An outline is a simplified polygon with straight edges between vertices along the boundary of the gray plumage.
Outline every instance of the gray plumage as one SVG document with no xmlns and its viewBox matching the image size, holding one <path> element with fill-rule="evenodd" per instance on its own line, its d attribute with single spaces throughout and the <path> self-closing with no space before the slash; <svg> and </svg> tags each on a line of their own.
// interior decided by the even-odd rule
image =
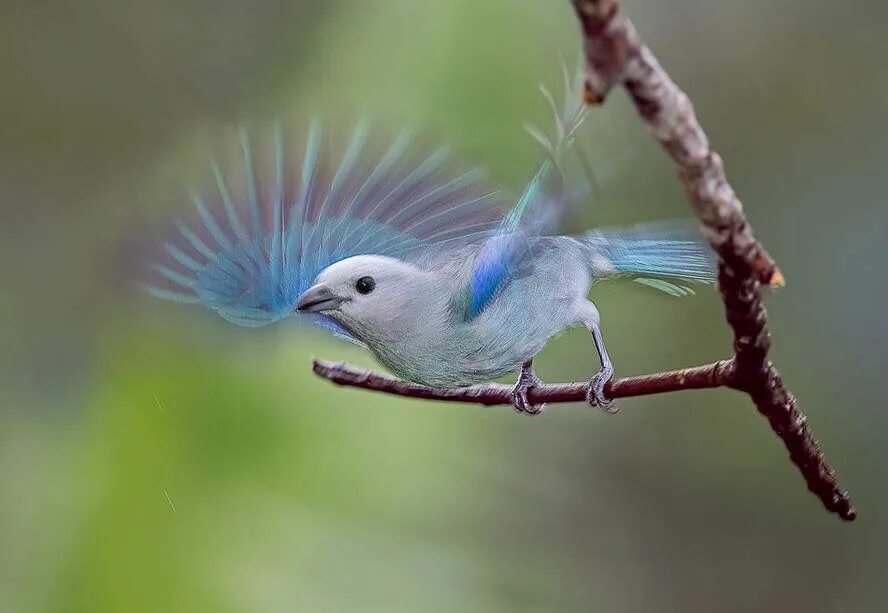
<svg viewBox="0 0 888 613">
<path fill-rule="evenodd" d="M 711 280 L 712 259 L 700 241 L 681 239 L 654 239 L 648 230 L 637 229 L 626 232 L 596 232 L 583 237 L 552 236 L 548 237 L 518 236 L 528 246 L 507 281 L 482 312 L 473 318 L 465 317 L 465 293 L 486 240 L 482 237 L 453 246 L 418 252 L 414 257 L 398 260 L 376 256 L 356 256 L 334 264 L 317 276 L 315 288 L 305 293 L 309 311 L 313 295 L 322 290 L 335 296 L 332 309 L 323 311 L 360 339 L 389 370 L 404 379 L 435 387 L 459 387 L 486 381 L 517 371 L 530 362 L 552 337 L 572 326 L 584 326 L 600 341 L 599 312 L 587 296 L 593 283 L 601 279 L 634 274 L 656 274 L 671 279 Z M 376 287 L 364 296 L 354 287 L 361 278 L 373 278 Z M 606 368 L 611 367 L 602 343 L 596 342 Z"/>
<path fill-rule="evenodd" d="M 603 367 L 590 381 L 588 401 L 608 409 L 604 386 L 614 372 L 601 335 L 599 312 L 587 298 L 591 286 L 600 279 L 628 276 L 676 296 L 692 293 L 681 281 L 710 282 L 713 278 L 713 256 L 695 233 L 662 225 L 592 231 L 577 237 L 549 235 L 565 207 L 564 158 L 585 115 L 578 92 L 568 89 L 564 110 L 555 109 L 556 134 L 551 140 L 536 127 L 529 130 L 548 155 L 509 212 L 501 214 L 499 194 L 483 188 L 477 170 L 454 175 L 445 170 L 446 150 L 440 149 L 418 163 L 407 156 L 408 137 L 402 134 L 376 162 L 360 156 L 368 137 L 366 127 L 359 126 L 337 167 L 322 164 L 320 126 L 311 124 L 296 182 L 286 173 L 291 157 L 279 129 L 273 134 L 271 171 L 257 168 L 247 133 L 241 135 L 243 166 L 241 181 L 226 179 L 217 167 L 213 167 L 218 194 L 195 198 L 201 225 L 176 224 L 183 241 L 164 245 L 170 260 L 153 265 L 156 278 L 146 289 L 159 298 L 208 307 L 236 325 L 260 326 L 296 316 L 367 347 L 391 371 L 404 379 L 435 387 L 456 387 L 482 382 L 521 370 L 513 397 L 517 410 L 534 414 L 540 409 L 527 403 L 527 390 L 537 383 L 531 361 L 551 337 L 568 328 L 581 325 L 591 333 Z"/>
</svg>

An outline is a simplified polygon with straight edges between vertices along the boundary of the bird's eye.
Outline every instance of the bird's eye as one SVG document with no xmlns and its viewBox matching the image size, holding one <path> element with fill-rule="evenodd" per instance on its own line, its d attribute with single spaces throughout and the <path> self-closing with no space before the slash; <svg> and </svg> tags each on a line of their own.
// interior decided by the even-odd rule
<svg viewBox="0 0 888 613">
<path fill-rule="evenodd" d="M 358 279 L 355 284 L 355 289 L 361 294 L 365 295 L 371 293 L 375 289 L 376 283 L 372 277 L 368 276 L 365 276 Z"/>
</svg>

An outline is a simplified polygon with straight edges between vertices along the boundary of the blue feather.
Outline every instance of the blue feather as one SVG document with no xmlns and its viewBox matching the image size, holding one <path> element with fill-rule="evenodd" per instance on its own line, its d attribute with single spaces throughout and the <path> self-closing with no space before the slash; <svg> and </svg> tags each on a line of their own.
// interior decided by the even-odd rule
<svg viewBox="0 0 888 613">
<path fill-rule="evenodd" d="M 544 229 L 543 220 L 548 218 L 544 211 L 536 210 L 547 200 L 542 186 L 554 168 L 550 160 L 545 160 L 514 206 L 500 224 L 495 234 L 489 238 L 477 256 L 468 289 L 468 298 L 465 319 L 471 320 L 478 316 L 493 300 L 499 292 L 517 272 L 529 251 L 528 238 Z M 531 210 L 536 215 L 534 222 L 528 219 Z"/>
<path fill-rule="evenodd" d="M 183 303 L 198 303 L 214 310 L 224 319 L 242 326 L 259 326 L 294 315 L 295 303 L 320 271 L 336 261 L 356 255 L 372 253 L 394 257 L 453 238 L 494 229 L 501 219 L 493 193 L 479 187 L 480 172 L 449 174 L 444 170 L 447 150 L 439 149 L 414 168 L 407 164 L 408 135 L 402 133 L 377 161 L 368 164 L 363 152 L 369 135 L 365 124 L 359 124 L 337 167 L 327 169 L 321 162 L 321 124 L 311 122 L 297 182 L 287 178 L 285 169 L 288 158 L 281 127 L 277 125 L 271 137 L 270 173 L 260 171 L 248 133 L 240 131 L 241 176 L 226 178 L 217 163 L 210 164 L 217 194 L 194 195 L 198 221 L 191 226 L 175 222 L 182 239 L 163 245 L 170 262 L 158 262 L 153 268 L 158 282 L 146 288 L 155 297 Z M 349 333 L 327 318 L 300 316 L 346 337 Z M 268 185 L 262 185 L 265 176 L 270 177 Z"/>
<path fill-rule="evenodd" d="M 284 258 L 284 237 L 286 233 L 285 222 L 283 215 L 285 194 L 284 189 L 284 160 L 282 136 L 280 124 L 276 124 L 273 135 L 274 157 L 274 181 L 271 244 L 270 261 L 269 265 L 274 285 L 279 288 L 283 271 L 286 265 Z"/>
<path fill-rule="evenodd" d="M 287 242 L 287 249 L 289 253 L 289 259 L 296 262 L 302 262 L 305 251 L 304 241 L 307 218 L 316 181 L 316 170 L 319 151 L 320 125 L 317 121 L 312 121 L 310 127 L 302 166 L 299 199 L 291 207 L 290 216 L 296 220 L 296 224 L 291 225 Z M 297 275 L 301 272 L 300 268 L 296 267 Z"/>
<path fill-rule="evenodd" d="M 198 196 L 194 194 L 193 199 L 205 227 L 220 248 L 225 249 L 232 249 L 233 246 L 212 215 L 207 209 L 203 200 Z M 212 255 L 207 255 L 205 251 L 201 250 L 208 257 L 212 257 Z"/>
<path fill-rule="evenodd" d="M 586 115 L 579 91 L 582 81 L 578 79 L 572 83 L 565 69 L 565 100 L 561 113 L 548 89 L 541 86 L 540 91 L 553 112 L 555 127 L 554 139 L 550 138 L 535 126 L 526 126 L 530 135 L 542 145 L 547 156 L 497 230 L 480 251 L 475 262 L 472 277 L 463 300 L 466 306 L 465 316 L 468 321 L 475 318 L 491 303 L 501 290 L 520 270 L 526 262 L 525 256 L 529 254 L 529 240 L 551 230 L 564 212 L 563 177 L 563 159 Z"/>
<path fill-rule="evenodd" d="M 200 271 L 203 267 L 201 263 L 186 254 L 180 248 L 168 243 L 164 245 L 167 252 L 178 262 L 183 266 L 188 269 L 195 272 Z"/>
<path fill-rule="evenodd" d="M 168 280 L 185 288 L 195 288 L 195 280 L 183 274 L 177 272 L 163 265 L 155 264 L 152 268 L 162 276 L 168 279 Z"/>
<path fill-rule="evenodd" d="M 511 269 L 509 259 L 509 237 L 498 234 L 484 244 L 477 258 L 471 282 L 470 297 L 466 318 L 470 320 L 478 316 L 496 295 L 505 279 L 509 276 Z"/>
<path fill-rule="evenodd" d="M 243 154 L 244 170 L 248 192 L 250 217 L 252 225 L 252 236 L 256 236 L 261 234 L 263 230 L 262 225 L 262 214 L 258 190 L 252 156 L 252 151 L 248 134 L 243 128 L 240 132 L 240 137 Z"/>
<path fill-rule="evenodd" d="M 367 138 L 368 126 L 363 122 L 358 125 L 353 138 L 347 149 L 328 189 L 318 214 L 319 219 L 324 219 L 330 205 L 330 201 L 338 199 L 344 183 L 349 179 Z M 320 241 L 320 245 L 317 249 L 316 266 L 328 259 L 324 255 L 329 248 L 329 241 L 335 224 L 325 224 L 320 240 L 315 238 L 315 232 L 312 232 L 308 239 L 309 251 Z"/>
<path fill-rule="evenodd" d="M 210 258 L 214 257 L 214 252 L 189 228 L 185 224 L 178 220 L 175 220 L 174 223 L 180 232 L 194 249 L 205 257 Z"/>
<path fill-rule="evenodd" d="M 149 285 L 143 285 L 144 290 L 151 295 L 164 300 L 186 304 L 197 304 L 201 301 L 197 296 L 186 294 Z"/>
<path fill-rule="evenodd" d="M 231 197 L 217 162 L 214 159 L 211 164 L 212 171 L 221 197 L 230 227 L 233 231 L 236 238 L 239 242 L 246 243 L 249 239 L 247 232 L 238 215 Z"/>
<path fill-rule="evenodd" d="M 596 272 L 599 276 L 630 275 L 670 278 L 705 283 L 715 281 L 715 255 L 692 225 L 678 225 L 674 222 L 655 222 L 627 228 L 601 229 L 590 232 L 583 236 L 582 241 L 592 253 L 593 259 L 597 257 L 602 260 Z"/>
</svg>

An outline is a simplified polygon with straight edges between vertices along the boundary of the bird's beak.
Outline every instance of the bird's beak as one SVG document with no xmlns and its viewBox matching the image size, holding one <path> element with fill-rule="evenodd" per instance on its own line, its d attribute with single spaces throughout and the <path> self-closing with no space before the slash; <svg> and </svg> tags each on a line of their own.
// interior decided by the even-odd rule
<svg viewBox="0 0 888 613">
<path fill-rule="evenodd" d="M 321 312 L 335 310 L 345 299 L 336 295 L 326 286 L 322 284 L 318 284 L 309 288 L 300 296 L 295 310 L 302 312 Z"/>
</svg>

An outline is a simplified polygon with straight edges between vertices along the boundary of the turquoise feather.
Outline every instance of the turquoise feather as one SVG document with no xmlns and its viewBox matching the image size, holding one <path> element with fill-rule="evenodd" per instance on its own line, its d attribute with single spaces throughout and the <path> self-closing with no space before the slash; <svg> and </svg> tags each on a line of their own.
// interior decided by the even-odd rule
<svg viewBox="0 0 888 613">
<path fill-rule="evenodd" d="M 365 152 L 370 133 L 366 124 L 359 125 L 335 169 L 322 164 L 321 130 L 319 122 L 310 123 L 297 186 L 291 186 L 285 169 L 290 161 L 280 125 L 272 133 L 270 173 L 257 166 L 250 134 L 240 131 L 241 171 L 231 182 L 215 161 L 210 164 L 216 192 L 193 196 L 198 218 L 191 226 L 181 222 L 175 224 L 183 240 L 167 242 L 163 247 L 170 259 L 153 266 L 154 282 L 146 288 L 153 296 L 177 302 L 203 304 L 227 320 L 243 326 L 260 326 L 291 316 L 297 300 L 319 272 L 334 262 L 359 254 L 376 254 L 396 257 L 458 238 L 494 229 L 501 218 L 495 192 L 481 187 L 482 174 L 476 170 L 452 174 L 446 170 L 447 149 L 440 149 L 412 168 L 407 162 L 410 136 L 402 133 L 376 162 Z M 311 315 L 312 321 L 344 334 L 344 330 L 326 318 Z M 230 185 L 243 185 L 242 194 L 235 194 Z"/>
</svg>

